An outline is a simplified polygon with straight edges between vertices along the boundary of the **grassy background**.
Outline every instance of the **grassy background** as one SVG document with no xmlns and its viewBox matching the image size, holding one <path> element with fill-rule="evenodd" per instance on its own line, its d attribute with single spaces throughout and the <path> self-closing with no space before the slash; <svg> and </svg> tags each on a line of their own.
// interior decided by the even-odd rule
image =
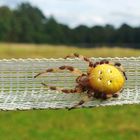
<svg viewBox="0 0 140 140">
<path fill-rule="evenodd" d="M 6 44 L 2 43 L 4 44 L 0 44 L 0 58 L 29 58 L 27 57 L 34 58 L 40 58 L 44 57 L 48 58 L 55 57 L 53 58 L 63 57 L 71 53 L 77 52 L 83 55 L 85 55 L 89 57 L 97 57 L 102 56 L 100 57 L 105 57 L 109 56 L 112 57 L 119 56 L 117 57 L 128 56 L 126 57 L 135 56 L 140 56 L 140 50 L 130 49 L 124 49 L 116 47 L 114 48 L 106 48 L 108 47 L 96 48 L 92 49 L 82 48 L 82 49 L 74 47 L 74 46 L 69 47 L 65 46 L 44 45 L 26 44 Z"/>
<path fill-rule="evenodd" d="M 3 140 L 94 140 L 126 140 L 124 139 L 131 140 L 136 140 L 140 139 L 140 105 L 123 105 L 125 106 L 106 107 L 102 107 L 90 109 L 79 109 L 70 111 L 64 110 L 40 110 L 22 111 L 18 111 L 0 112 L 0 139 Z M 117 56 L 121 57 L 126 56 L 140 56 L 140 50 L 127 49 L 123 49 L 117 48 L 112 49 L 104 47 L 105 48 L 85 49 L 79 49 L 74 47 L 68 48 L 65 46 L 36 45 L 32 45 L 24 44 L 20 45 L 18 44 L 0 44 L 0 58 L 29 58 L 27 57 L 36 58 L 48 57 L 47 58 L 53 57 L 57 58 L 62 57 L 70 53 L 77 52 L 84 55 L 89 56 L 94 56 L 98 57 L 99 56 L 103 57 L 112 56 L 110 57 Z"/>
</svg>

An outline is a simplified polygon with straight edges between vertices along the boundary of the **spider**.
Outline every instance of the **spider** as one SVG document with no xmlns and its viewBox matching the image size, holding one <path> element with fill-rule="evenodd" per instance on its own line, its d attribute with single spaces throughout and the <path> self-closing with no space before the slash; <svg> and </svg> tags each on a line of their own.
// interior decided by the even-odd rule
<svg viewBox="0 0 140 140">
<path fill-rule="evenodd" d="M 78 76 L 76 79 L 76 81 L 77 85 L 72 89 L 65 89 L 53 86 L 50 86 L 44 83 L 41 84 L 51 90 L 56 90 L 62 93 L 67 93 L 65 94 L 74 93 L 79 93 L 86 92 L 86 97 L 81 100 L 76 104 L 68 109 L 70 110 L 78 107 L 91 100 L 96 99 L 106 100 L 112 97 L 116 99 L 123 90 L 123 87 L 127 79 L 124 68 L 123 67 L 120 62 L 113 62 L 106 60 L 101 60 L 100 62 L 96 62 L 94 63 L 88 58 L 84 56 L 75 53 L 65 57 L 65 59 L 69 58 L 73 58 L 76 57 L 88 63 L 88 69 L 86 73 L 81 72 L 80 70 L 71 66 L 67 66 L 65 65 L 58 68 L 54 68 L 48 69 L 43 72 L 41 72 L 34 76 L 34 78 L 40 76 L 45 73 L 56 72 L 67 70 L 74 74 Z"/>
</svg>

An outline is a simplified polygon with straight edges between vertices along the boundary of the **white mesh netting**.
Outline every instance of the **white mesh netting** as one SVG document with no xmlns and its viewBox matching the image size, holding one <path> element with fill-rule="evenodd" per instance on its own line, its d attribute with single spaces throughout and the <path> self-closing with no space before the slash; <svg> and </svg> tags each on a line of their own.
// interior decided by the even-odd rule
<svg viewBox="0 0 140 140">
<path fill-rule="evenodd" d="M 48 84 L 57 86 L 62 87 L 66 87 L 71 88 L 75 86 L 75 77 L 70 73 L 65 71 L 60 73 L 50 73 L 44 77 L 40 77 L 35 79 L 33 78 L 38 72 L 43 71 L 49 68 L 52 68 L 64 65 L 70 65 L 76 67 L 85 72 L 87 69 L 87 64 L 82 61 L 78 59 L 70 59 L 66 60 L 62 59 L 12 59 L 8 60 L 2 59 L 4 60 L 0 60 L 0 110 L 14 110 L 18 109 L 22 110 L 29 109 L 40 109 L 53 108 L 53 109 L 70 107 L 79 102 L 83 95 L 84 94 L 66 94 L 58 93 L 54 91 L 50 91 L 41 86 L 41 82 L 44 82 Z M 140 103 L 140 57 L 136 58 L 133 57 L 129 58 L 105 58 L 113 61 L 121 62 L 125 68 L 128 79 L 126 83 L 125 88 L 122 94 L 117 99 L 113 99 L 105 101 L 95 100 L 87 103 L 83 105 L 87 107 L 99 106 L 114 105 L 131 104 Z M 104 58 L 92 58 L 93 61 L 99 61 Z"/>
</svg>

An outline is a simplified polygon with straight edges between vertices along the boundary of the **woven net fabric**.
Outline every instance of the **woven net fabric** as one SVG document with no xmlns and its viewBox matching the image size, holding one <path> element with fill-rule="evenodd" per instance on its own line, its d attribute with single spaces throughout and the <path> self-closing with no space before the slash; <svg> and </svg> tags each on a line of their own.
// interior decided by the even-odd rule
<svg viewBox="0 0 140 140">
<path fill-rule="evenodd" d="M 49 68 L 55 68 L 64 65 L 69 65 L 78 68 L 84 72 L 88 71 L 87 70 L 87 64 L 79 59 L 66 59 L 68 60 L 62 59 L 42 59 L 15 59 L 5 60 L 7 59 L 0 60 L 0 110 L 13 110 L 20 109 L 18 110 L 35 109 L 45 109 L 49 108 L 54 109 L 67 108 L 72 106 L 79 102 L 84 95 L 85 97 L 85 93 L 79 94 L 69 94 L 59 93 L 55 91 L 48 90 L 41 85 L 41 81 L 48 84 L 54 86 L 69 88 L 73 88 L 75 85 L 75 78 L 77 77 L 66 71 L 63 71 L 59 73 L 50 73 L 34 79 L 34 77 L 36 74 Z M 110 99 L 105 101 L 95 100 L 88 102 L 81 107 L 89 107 L 104 106 L 113 105 L 132 104 L 136 104 L 140 103 L 140 57 L 132 57 L 130 58 L 107 58 L 105 59 L 110 60 L 116 62 L 120 62 L 125 68 L 128 79 L 126 82 L 124 90 L 117 99 Z M 103 58 L 91 58 L 94 62 L 102 60 Z"/>
</svg>

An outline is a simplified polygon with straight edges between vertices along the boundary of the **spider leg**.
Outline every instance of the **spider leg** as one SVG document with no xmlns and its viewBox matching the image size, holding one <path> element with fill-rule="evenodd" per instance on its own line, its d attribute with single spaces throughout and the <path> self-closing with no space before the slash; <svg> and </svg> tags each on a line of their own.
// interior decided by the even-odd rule
<svg viewBox="0 0 140 140">
<path fill-rule="evenodd" d="M 75 105 L 67 109 L 70 110 L 75 109 L 86 102 L 86 101 L 87 100 L 83 99 Z"/>
<path fill-rule="evenodd" d="M 114 94 L 108 94 L 102 93 L 101 95 L 101 99 L 104 100 L 108 99 L 114 96 L 112 95 Z"/>
<path fill-rule="evenodd" d="M 119 94 L 123 92 L 121 91 L 125 90 L 122 88 L 121 90 L 117 92 L 112 95 L 113 98 L 118 98 Z"/>
<path fill-rule="evenodd" d="M 57 91 L 68 94 L 71 93 L 80 93 L 84 90 L 83 89 L 81 86 L 77 86 L 73 89 L 66 89 L 54 86 L 50 86 L 44 83 L 40 83 L 45 87 L 48 88 L 48 89 Z"/>
<path fill-rule="evenodd" d="M 123 88 L 117 92 L 113 94 L 109 94 L 101 93 L 100 96 L 101 100 L 102 98 L 102 101 L 108 99 L 112 97 L 114 98 L 118 98 L 120 93 L 123 91 Z"/>
<path fill-rule="evenodd" d="M 82 105 L 83 104 L 92 100 L 93 100 L 93 98 L 94 92 L 90 90 L 87 92 L 87 96 L 86 96 L 75 105 L 67 109 L 70 110 L 75 109 Z"/>
<path fill-rule="evenodd" d="M 99 62 L 94 63 L 93 67 L 96 67 L 97 65 L 104 64 L 109 64 L 109 61 L 104 59 Z"/>
<path fill-rule="evenodd" d="M 90 59 L 84 56 L 80 55 L 76 53 L 72 54 L 71 54 L 65 57 L 65 59 L 70 58 L 75 58 L 75 57 L 80 59 L 88 63 L 89 65 L 89 67 L 93 67 L 94 64 L 93 63 Z"/>
<path fill-rule="evenodd" d="M 113 65 L 119 69 L 123 74 L 126 80 L 127 80 L 127 76 L 126 75 L 125 70 L 121 64 L 122 63 L 117 62 L 116 61 Z"/>
<path fill-rule="evenodd" d="M 59 72 L 63 70 L 67 70 L 74 74 L 79 76 L 83 74 L 80 70 L 71 66 L 61 66 L 58 68 L 54 68 L 48 69 L 42 72 L 41 72 L 34 76 L 34 78 L 35 78 L 44 74 L 51 72 Z"/>
</svg>

